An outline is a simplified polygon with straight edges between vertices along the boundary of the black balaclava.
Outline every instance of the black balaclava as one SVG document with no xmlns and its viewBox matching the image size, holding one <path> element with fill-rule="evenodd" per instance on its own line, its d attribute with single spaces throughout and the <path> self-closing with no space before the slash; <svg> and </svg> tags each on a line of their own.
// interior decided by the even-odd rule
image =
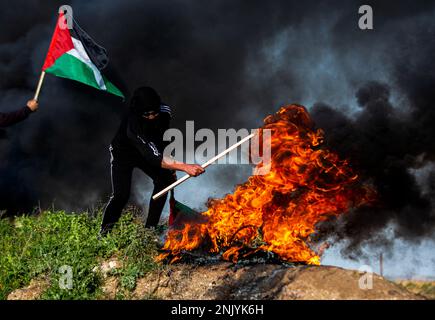
<svg viewBox="0 0 435 320">
<path fill-rule="evenodd" d="M 134 92 L 133 96 L 131 100 L 131 107 L 134 113 L 141 116 L 145 113 L 152 111 L 159 112 L 161 103 L 161 99 L 157 92 L 153 88 L 149 87 L 138 87 Z"/>
</svg>

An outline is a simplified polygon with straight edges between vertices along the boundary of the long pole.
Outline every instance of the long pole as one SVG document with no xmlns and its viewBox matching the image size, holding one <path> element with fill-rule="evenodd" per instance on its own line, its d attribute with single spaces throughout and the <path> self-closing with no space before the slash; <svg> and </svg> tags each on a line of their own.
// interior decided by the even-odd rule
<svg viewBox="0 0 435 320">
<path fill-rule="evenodd" d="M 200 166 L 204 169 L 222 157 L 253 137 L 255 136 L 254 132 L 241 140 L 227 149 L 223 151 Z M 152 199 L 155 200 L 157 199 L 177 186 L 185 181 L 191 177 L 190 175 L 185 175 L 164 189 L 153 196 Z"/>
<path fill-rule="evenodd" d="M 44 79 L 45 75 L 45 71 L 42 71 L 39 79 L 35 94 L 33 99 L 37 101 L 39 96 L 40 92 Z"/>
</svg>

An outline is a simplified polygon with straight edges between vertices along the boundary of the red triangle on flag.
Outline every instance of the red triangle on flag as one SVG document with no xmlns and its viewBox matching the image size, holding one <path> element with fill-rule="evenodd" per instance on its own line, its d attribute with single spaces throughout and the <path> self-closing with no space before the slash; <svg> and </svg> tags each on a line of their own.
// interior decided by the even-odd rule
<svg viewBox="0 0 435 320">
<path fill-rule="evenodd" d="M 62 22 L 64 18 L 64 14 L 60 12 L 59 16 L 54 33 L 53 34 L 49 49 L 42 69 L 44 72 L 48 68 L 52 66 L 59 57 L 70 50 L 74 48 L 70 32 L 68 28 L 63 29 L 59 27 L 61 21 Z"/>
</svg>

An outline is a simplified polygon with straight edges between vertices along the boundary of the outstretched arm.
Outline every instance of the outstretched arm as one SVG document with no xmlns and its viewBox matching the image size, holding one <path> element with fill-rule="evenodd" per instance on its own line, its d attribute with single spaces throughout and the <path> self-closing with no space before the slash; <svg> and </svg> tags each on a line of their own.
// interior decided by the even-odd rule
<svg viewBox="0 0 435 320">
<path fill-rule="evenodd" d="M 175 160 L 169 157 L 163 156 L 161 164 L 162 168 L 179 171 L 183 171 L 191 176 L 197 176 L 201 174 L 206 170 L 199 165 L 195 164 L 188 164 L 181 162 Z M 170 126 L 170 121 L 172 117 L 172 111 L 171 107 L 164 103 L 162 103 L 160 107 L 160 119 L 162 123 L 163 131 L 167 130 Z M 169 140 L 166 144 L 169 144 Z"/>
<path fill-rule="evenodd" d="M 172 158 L 163 157 L 161 164 L 162 168 L 168 169 L 172 170 L 183 171 L 191 176 L 197 176 L 201 174 L 205 171 L 200 165 L 194 164 L 188 164 L 171 159 Z"/>
<path fill-rule="evenodd" d="M 34 100 L 30 100 L 27 102 L 27 106 L 20 109 L 14 112 L 4 113 L 0 113 L 0 127 L 7 127 L 17 123 L 27 118 L 30 113 L 38 109 L 38 103 Z"/>
<path fill-rule="evenodd" d="M 138 120 L 134 115 L 130 115 L 128 122 L 127 129 L 127 135 L 132 143 L 141 154 L 146 161 L 151 165 L 155 167 L 160 167 L 171 170 L 183 171 L 192 176 L 197 176 L 205 171 L 201 166 L 194 164 L 186 164 L 165 156 L 160 152 L 155 144 L 151 141 L 147 141 L 147 136 L 141 131 L 142 127 Z"/>
</svg>

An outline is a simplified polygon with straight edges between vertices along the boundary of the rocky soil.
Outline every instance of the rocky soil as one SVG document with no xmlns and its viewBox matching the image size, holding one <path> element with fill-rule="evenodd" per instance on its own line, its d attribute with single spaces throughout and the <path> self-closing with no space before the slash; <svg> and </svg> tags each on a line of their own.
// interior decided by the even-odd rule
<svg viewBox="0 0 435 320">
<path fill-rule="evenodd" d="M 229 263 L 220 263 L 213 265 L 202 266 L 182 265 L 176 265 L 156 274 L 151 274 L 139 281 L 134 294 L 137 299 L 151 297 L 163 299 L 275 299 L 282 300 L 307 299 L 425 299 L 418 295 L 393 282 L 387 280 L 377 275 L 373 275 L 373 289 L 360 289 L 359 284 L 361 275 L 358 271 L 346 270 L 341 268 L 328 266 L 297 266 L 287 267 L 280 265 L 265 264 L 240 267 L 235 267 Z"/>
<path fill-rule="evenodd" d="M 329 266 L 307 266 L 303 265 L 289 266 L 278 264 L 259 264 L 244 266 L 223 262 L 213 264 L 200 266 L 191 264 L 177 264 L 163 267 L 158 271 L 153 272 L 138 280 L 137 285 L 130 298 L 135 299 L 251 299 L 303 300 L 318 299 L 384 299 L 393 300 L 404 299 L 408 300 L 425 299 L 422 295 L 408 290 L 403 286 L 374 274 L 372 289 L 361 289 L 359 285 L 362 274 L 356 271 Z M 107 274 L 103 287 L 104 299 L 114 299 L 119 291 L 119 282 L 117 278 L 109 273 L 109 269 L 116 269 L 120 264 L 115 261 L 105 261 L 100 268 Z M 46 279 L 35 279 L 28 287 L 16 290 L 9 295 L 8 299 L 37 299 L 47 285 Z"/>
</svg>

